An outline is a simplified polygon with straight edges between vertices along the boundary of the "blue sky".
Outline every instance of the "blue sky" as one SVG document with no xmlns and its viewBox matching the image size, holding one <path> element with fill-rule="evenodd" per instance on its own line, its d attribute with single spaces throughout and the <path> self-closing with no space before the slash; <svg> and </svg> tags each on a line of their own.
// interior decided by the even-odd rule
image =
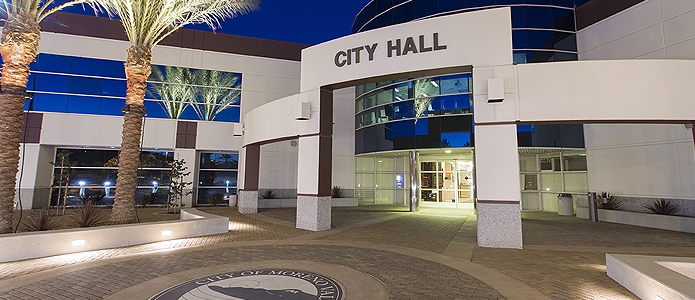
<svg viewBox="0 0 695 300">
<path fill-rule="evenodd" d="M 291 42 L 307 44 L 316 44 L 350 34 L 351 26 L 357 14 L 370 0 L 301 0 L 297 1 L 281 0 L 261 0 L 260 10 L 223 21 L 222 28 L 216 29 L 217 32 Z M 66 12 L 83 13 L 81 6 L 66 9 Z M 211 30 L 205 25 L 195 25 L 186 27 L 203 30 Z"/>
</svg>

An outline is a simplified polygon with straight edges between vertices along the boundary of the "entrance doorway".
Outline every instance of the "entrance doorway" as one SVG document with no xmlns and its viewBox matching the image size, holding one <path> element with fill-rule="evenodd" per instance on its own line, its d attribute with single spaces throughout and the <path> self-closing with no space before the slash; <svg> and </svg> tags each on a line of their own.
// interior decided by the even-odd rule
<svg viewBox="0 0 695 300">
<path fill-rule="evenodd" d="M 421 159 L 419 175 L 420 181 L 420 191 L 419 198 L 421 206 L 426 207 L 473 208 L 474 191 L 473 176 L 473 163 L 472 159 Z"/>
</svg>

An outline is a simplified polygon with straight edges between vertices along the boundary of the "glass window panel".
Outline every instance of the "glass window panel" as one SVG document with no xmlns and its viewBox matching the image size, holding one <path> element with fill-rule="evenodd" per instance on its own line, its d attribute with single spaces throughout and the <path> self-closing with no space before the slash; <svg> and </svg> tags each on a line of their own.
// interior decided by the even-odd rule
<svg viewBox="0 0 695 300">
<path fill-rule="evenodd" d="M 442 173 L 437 173 L 437 188 L 442 189 L 444 186 L 444 174 Z"/>
<path fill-rule="evenodd" d="M 470 93 L 469 82 L 470 74 L 462 74 L 460 75 L 455 75 L 442 77 L 440 81 L 440 86 L 441 94 Z"/>
<path fill-rule="evenodd" d="M 561 174 L 557 173 L 541 173 L 541 184 L 543 191 L 554 192 L 562 192 L 562 178 Z"/>
<path fill-rule="evenodd" d="M 100 101 L 100 97 L 88 97 L 82 96 L 70 95 L 69 97 L 68 95 L 67 112 L 70 113 L 95 114 L 99 114 Z"/>
<path fill-rule="evenodd" d="M 376 95 L 376 105 L 379 105 L 389 103 L 393 101 L 393 90 L 389 88 L 389 89 L 377 91 L 379 92 Z"/>
<path fill-rule="evenodd" d="M 433 202 L 437 202 L 437 195 L 436 191 L 428 190 L 421 190 L 421 199 L 422 201 Z"/>
<path fill-rule="evenodd" d="M 421 162 L 421 170 L 419 171 L 436 171 L 436 167 L 437 167 L 435 162 Z"/>
<path fill-rule="evenodd" d="M 393 204 L 394 202 L 394 190 L 377 190 L 375 194 L 375 204 Z"/>
<path fill-rule="evenodd" d="M 98 78 L 82 77 L 76 76 L 72 76 L 70 80 L 70 84 L 69 91 L 70 93 L 92 95 L 101 95 L 102 91 L 102 79 Z"/>
<path fill-rule="evenodd" d="M 100 98 L 99 115 L 110 115 L 121 116 L 124 115 L 120 112 L 125 103 L 124 104 L 124 99 L 104 98 Z"/>
<path fill-rule="evenodd" d="M 421 188 L 426 189 L 432 189 L 436 188 L 436 173 L 421 173 Z"/>
<path fill-rule="evenodd" d="M 376 188 L 383 189 L 381 188 L 391 189 L 395 188 L 395 174 L 391 173 L 387 174 L 376 174 Z"/>
<path fill-rule="evenodd" d="M 138 173 L 137 186 L 152 186 L 154 189 L 155 181 L 160 188 L 164 184 L 170 180 L 169 176 L 172 172 L 169 170 L 144 170 L 140 170 Z"/>
<path fill-rule="evenodd" d="M 53 112 L 60 112 L 65 113 L 67 110 L 67 100 L 68 96 L 66 95 L 45 94 L 41 93 L 34 93 L 34 110 L 38 111 Z"/>
<path fill-rule="evenodd" d="M 125 78 L 124 62 L 118 61 L 108 60 L 104 60 L 104 76 L 106 77 L 119 78 Z"/>
<path fill-rule="evenodd" d="M 472 189 L 473 179 L 472 173 L 458 173 L 459 187 L 459 189 L 464 189 L 469 190 L 467 189 Z"/>
<path fill-rule="evenodd" d="M 446 191 L 439 191 L 439 195 L 442 203 L 443 202 L 455 203 L 456 199 L 456 192 L 454 191 L 450 191 L 444 190 Z"/>
<path fill-rule="evenodd" d="M 539 195 L 538 193 L 523 193 L 521 194 L 522 206 L 522 210 L 540 210 L 540 206 Z"/>
<path fill-rule="evenodd" d="M 218 205 L 223 206 L 229 206 L 229 195 L 236 195 L 237 193 L 236 188 L 228 188 L 230 189 L 222 188 L 199 188 L 197 195 L 197 204 L 205 205 L 206 204 L 211 204 L 211 197 L 221 197 L 221 200 Z"/>
<path fill-rule="evenodd" d="M 406 101 L 402 102 L 393 104 L 393 115 L 394 113 L 393 119 L 396 120 L 400 119 L 413 118 L 415 115 L 413 104 L 415 103 L 412 101 Z"/>
<path fill-rule="evenodd" d="M 543 207 L 541 208 L 545 211 L 548 211 L 557 212 L 557 193 L 541 193 L 542 199 L 542 203 Z"/>
<path fill-rule="evenodd" d="M 456 187 L 456 182 L 455 184 L 456 176 L 455 178 L 456 174 L 455 172 L 445 172 L 441 174 L 443 179 L 442 183 L 441 188 L 446 189 L 455 189 Z"/>
<path fill-rule="evenodd" d="M 362 99 L 362 109 L 367 109 L 371 107 L 375 106 L 375 93 L 370 93 L 368 94 L 363 96 Z"/>
<path fill-rule="evenodd" d="M 393 89 L 393 101 L 400 101 L 405 100 L 411 98 L 410 94 L 411 92 L 411 82 L 406 82 L 408 83 L 403 83 L 395 85 Z"/>
<path fill-rule="evenodd" d="M 140 154 L 140 163 L 142 167 L 147 168 L 170 168 L 173 161 L 173 152 L 148 151 L 142 151 Z"/>
<path fill-rule="evenodd" d="M 88 58 L 80 57 L 72 57 L 72 74 L 88 75 L 97 76 L 102 76 L 104 73 L 104 60 Z"/>
<path fill-rule="evenodd" d="M 528 6 L 525 8 L 526 22 L 526 28 L 541 28 L 552 29 L 553 27 L 551 7 Z"/>
<path fill-rule="evenodd" d="M 554 45 L 553 40 L 553 32 L 546 30 L 526 30 L 526 48 L 533 49 L 553 49 Z"/>
<path fill-rule="evenodd" d="M 587 173 L 583 172 L 577 173 L 564 173 L 565 185 L 565 192 L 588 192 L 588 182 Z"/>
<path fill-rule="evenodd" d="M 538 179 L 537 174 L 521 174 L 521 182 L 522 190 L 531 190 L 538 191 Z"/>
<path fill-rule="evenodd" d="M 62 92 L 66 93 L 69 91 L 70 77 L 65 75 L 61 75 L 47 74 L 37 73 L 35 79 L 35 91 L 50 92 Z"/>
<path fill-rule="evenodd" d="M 406 157 L 396 157 L 395 160 L 395 171 L 398 172 L 402 172 L 406 171 L 405 162 L 406 164 Z M 408 160 L 409 162 L 409 159 Z"/>
<path fill-rule="evenodd" d="M 553 169 L 553 165 L 552 158 L 540 158 L 540 161 L 541 171 L 552 171 Z"/>
<path fill-rule="evenodd" d="M 127 85 L 127 81 L 123 80 L 102 79 L 102 86 L 101 95 L 107 96 L 122 97 L 126 97 Z"/>
<path fill-rule="evenodd" d="M 429 97 L 439 95 L 439 85 L 438 80 L 431 78 L 423 78 L 417 80 L 413 82 L 413 98 L 425 97 Z"/>
<path fill-rule="evenodd" d="M 393 8 L 393 20 L 394 24 L 397 24 L 413 20 L 414 16 L 413 2 L 406 2 L 399 6 Z"/>
<path fill-rule="evenodd" d="M 538 172 L 536 157 L 535 155 L 519 155 L 520 167 L 520 171 L 523 172 Z"/>
<path fill-rule="evenodd" d="M 563 158 L 565 162 L 564 170 L 567 171 L 586 171 L 587 169 L 586 156 L 582 155 L 579 155 L 575 156 L 564 156 Z"/>
<path fill-rule="evenodd" d="M 240 118 L 240 107 L 236 106 L 227 106 L 219 110 L 218 112 L 213 119 L 213 121 L 226 122 L 234 122 L 238 123 Z"/>
<path fill-rule="evenodd" d="M 355 170 L 358 172 L 373 172 L 375 169 L 374 162 L 374 158 L 372 157 L 356 157 L 355 159 L 356 165 Z"/>
<path fill-rule="evenodd" d="M 553 26 L 554 29 L 570 31 L 574 31 L 575 29 L 574 15 L 573 10 L 569 9 L 552 8 L 552 12 Z M 562 5 L 569 8 L 573 7 L 571 0 L 562 0 L 568 2 L 569 6 Z M 559 0 L 553 0 L 553 2 L 557 2 Z"/>
<path fill-rule="evenodd" d="M 393 120 L 393 110 L 391 106 L 387 105 L 388 106 L 383 106 L 379 108 L 376 110 L 377 118 L 377 123 L 382 123 L 387 122 Z"/>
<path fill-rule="evenodd" d="M 72 58 L 68 56 L 40 53 L 37 59 L 38 62 L 37 67 L 37 71 L 44 71 L 61 73 L 65 73 L 70 74 L 72 67 Z"/>
<path fill-rule="evenodd" d="M 142 198 L 145 196 L 153 197 L 152 202 L 148 205 L 153 205 L 157 206 L 165 204 L 168 202 L 169 194 L 167 188 L 162 188 L 160 187 L 153 191 L 153 188 L 149 187 L 145 188 L 137 188 L 135 198 L 137 203 L 140 203 Z"/>
<path fill-rule="evenodd" d="M 394 159 L 392 158 L 377 158 L 376 169 L 377 172 L 393 172 L 394 170 Z"/>
<path fill-rule="evenodd" d="M 160 118 L 167 118 L 167 114 L 166 113 L 161 106 L 158 101 L 145 100 L 144 105 L 147 109 L 147 117 Z"/>
<path fill-rule="evenodd" d="M 356 188 L 374 188 L 374 174 L 370 173 L 357 173 L 359 174 L 355 174 L 356 182 Z"/>
<path fill-rule="evenodd" d="M 562 171 L 562 167 L 560 163 L 560 158 L 558 157 L 554 157 L 556 158 L 552 158 L 553 162 L 553 171 L 559 172 Z"/>
<path fill-rule="evenodd" d="M 200 162 L 200 169 L 238 169 L 238 164 L 239 154 L 233 153 L 201 153 Z"/>
<path fill-rule="evenodd" d="M 512 28 L 525 28 L 526 26 L 526 21 L 525 8 L 527 7 L 521 6 L 512 6 L 511 9 Z"/>
<path fill-rule="evenodd" d="M 440 145 L 442 148 L 447 147 L 472 147 L 471 142 L 470 133 L 466 132 L 460 132 L 456 133 L 440 133 L 441 139 Z"/>
<path fill-rule="evenodd" d="M 578 60 L 578 56 L 576 53 L 556 52 L 554 54 L 554 61 L 574 61 Z"/>
<path fill-rule="evenodd" d="M 376 83 L 369 83 L 364 85 L 365 91 L 365 92 L 369 92 L 375 89 L 376 87 Z"/>
<path fill-rule="evenodd" d="M 214 186 L 233 187 L 237 185 L 237 171 L 199 171 L 199 186 Z"/>
<path fill-rule="evenodd" d="M 527 47 L 526 38 L 527 40 L 526 34 L 527 30 L 513 30 L 512 33 L 513 49 L 523 49 L 527 48 Z"/>
<path fill-rule="evenodd" d="M 560 32 L 554 32 L 553 35 L 554 46 L 553 48 L 557 50 L 572 51 L 577 52 L 576 35 L 572 33 Z"/>
</svg>

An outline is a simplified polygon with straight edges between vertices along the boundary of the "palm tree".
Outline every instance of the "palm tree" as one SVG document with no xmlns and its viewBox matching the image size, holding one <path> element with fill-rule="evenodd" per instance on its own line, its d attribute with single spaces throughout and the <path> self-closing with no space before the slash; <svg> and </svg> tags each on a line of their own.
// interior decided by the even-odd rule
<svg viewBox="0 0 695 300">
<path fill-rule="evenodd" d="M 203 86 L 197 88 L 199 97 L 199 101 L 191 104 L 196 113 L 201 120 L 212 121 L 222 110 L 227 109 L 229 104 L 235 104 L 239 102 L 240 90 L 230 88 L 237 84 L 239 78 L 236 74 L 212 70 L 195 70 L 194 73 L 196 84 Z"/>
<path fill-rule="evenodd" d="M 151 72 L 151 50 L 157 43 L 176 30 L 187 24 L 204 23 L 213 28 L 219 25 L 219 20 L 258 9 L 258 0 L 94 0 L 93 4 L 97 10 L 108 13 L 111 17 L 118 16 L 132 45 L 127 52 L 127 59 L 125 63 L 125 70 L 127 81 L 126 103 L 122 110 L 124 114 L 123 135 L 118 164 L 119 168 L 116 186 L 116 193 L 110 223 L 114 224 L 135 223 L 134 199 L 135 195 L 139 148 L 139 142 L 141 137 L 142 117 L 145 112 L 143 101 L 146 87 L 146 81 Z"/>
<path fill-rule="evenodd" d="M 52 13 L 68 6 L 88 1 L 84 0 L 69 1 L 61 5 L 53 6 L 53 0 L 4 0 L 4 7 L 6 18 L 0 41 L 0 54 L 3 60 L 0 99 L 0 152 L 0 233 L 7 233 L 11 231 L 11 221 L 15 191 L 16 177 L 19 161 L 19 144 L 23 119 L 23 110 L 26 94 L 26 86 L 29 73 L 29 64 L 34 61 L 38 52 L 38 46 L 40 38 L 40 30 L 39 23 Z"/>
<path fill-rule="evenodd" d="M 195 98 L 195 94 L 190 86 L 185 84 L 193 81 L 193 75 L 189 68 L 176 67 L 172 66 L 167 66 L 159 67 L 155 66 L 150 77 L 150 87 L 146 92 L 154 98 L 158 98 L 163 101 L 159 103 L 167 114 L 170 119 L 179 119 L 191 100 Z"/>
</svg>

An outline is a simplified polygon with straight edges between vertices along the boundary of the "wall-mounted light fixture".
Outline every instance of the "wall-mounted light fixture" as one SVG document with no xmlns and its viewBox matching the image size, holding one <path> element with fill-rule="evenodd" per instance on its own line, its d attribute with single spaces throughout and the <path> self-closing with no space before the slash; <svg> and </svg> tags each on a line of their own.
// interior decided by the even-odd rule
<svg viewBox="0 0 695 300">
<path fill-rule="evenodd" d="M 243 132 L 243 123 L 234 123 L 233 126 L 233 136 L 242 136 Z"/>
<path fill-rule="evenodd" d="M 309 120 L 311 111 L 310 110 L 310 102 L 300 102 L 296 104 L 295 109 L 295 119 L 298 120 Z"/>
<path fill-rule="evenodd" d="M 498 103 L 504 101 L 504 78 L 494 78 L 492 79 L 488 79 L 487 84 L 488 82 L 488 103 Z"/>
<path fill-rule="evenodd" d="M 72 242 L 72 246 L 79 246 L 87 244 L 85 243 L 87 242 L 83 239 L 81 240 L 73 240 Z"/>
</svg>

